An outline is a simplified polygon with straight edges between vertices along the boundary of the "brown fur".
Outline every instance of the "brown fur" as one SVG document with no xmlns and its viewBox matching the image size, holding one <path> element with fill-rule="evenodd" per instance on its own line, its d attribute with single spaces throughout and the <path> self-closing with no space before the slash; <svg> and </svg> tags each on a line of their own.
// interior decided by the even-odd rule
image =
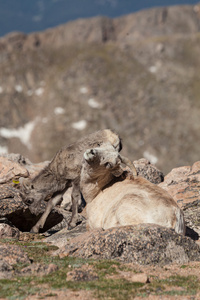
<svg viewBox="0 0 200 300">
<path fill-rule="evenodd" d="M 24 181 L 21 186 L 21 195 L 24 202 L 28 205 L 31 212 L 35 214 L 38 214 L 40 210 L 41 201 L 48 199 L 47 211 L 50 212 L 53 207 L 58 203 L 62 201 L 62 194 L 71 186 L 73 186 L 72 197 L 72 217 L 70 223 L 71 227 L 76 226 L 78 205 L 81 201 L 81 198 L 79 188 L 79 179 L 83 154 L 88 148 L 101 146 L 104 143 L 109 143 L 119 152 L 122 148 L 121 138 L 115 133 L 108 129 L 103 130 L 91 134 L 68 146 L 66 146 L 59 150 L 47 167 L 42 170 L 36 177 L 31 180 Z M 45 222 L 48 214 L 45 212 L 40 221 L 32 228 L 31 232 L 38 232 Z"/>
</svg>

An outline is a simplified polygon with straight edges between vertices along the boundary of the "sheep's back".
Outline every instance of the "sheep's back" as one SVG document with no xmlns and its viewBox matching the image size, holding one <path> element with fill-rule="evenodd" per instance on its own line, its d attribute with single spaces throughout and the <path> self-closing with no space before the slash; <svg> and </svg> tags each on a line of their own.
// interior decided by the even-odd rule
<svg viewBox="0 0 200 300">
<path fill-rule="evenodd" d="M 164 190 L 141 177 L 133 179 L 125 179 L 124 181 L 116 182 L 99 193 L 92 202 L 87 205 L 87 214 L 89 221 L 89 226 L 92 228 L 107 228 L 115 226 L 124 225 L 143 223 L 163 223 L 163 217 L 165 214 L 166 220 L 166 224 L 171 222 L 175 210 L 178 206 L 171 196 Z"/>
</svg>

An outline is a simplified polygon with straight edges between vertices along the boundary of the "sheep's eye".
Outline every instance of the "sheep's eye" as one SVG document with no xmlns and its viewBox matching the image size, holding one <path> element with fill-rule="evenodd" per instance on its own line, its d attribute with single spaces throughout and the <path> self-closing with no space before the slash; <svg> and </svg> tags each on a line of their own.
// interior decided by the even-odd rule
<svg viewBox="0 0 200 300">
<path fill-rule="evenodd" d="M 31 205 L 32 204 L 34 200 L 32 199 L 28 199 L 27 201 L 26 199 L 26 204 L 29 205 Z"/>
<path fill-rule="evenodd" d="M 106 168 L 112 168 L 113 166 L 110 162 L 106 162 L 105 165 Z"/>
</svg>

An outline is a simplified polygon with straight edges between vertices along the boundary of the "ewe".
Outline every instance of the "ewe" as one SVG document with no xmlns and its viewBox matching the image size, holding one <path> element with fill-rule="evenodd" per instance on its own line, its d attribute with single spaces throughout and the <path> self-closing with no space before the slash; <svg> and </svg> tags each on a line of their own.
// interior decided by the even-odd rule
<svg viewBox="0 0 200 300">
<path fill-rule="evenodd" d="M 119 153 L 110 145 L 104 145 L 99 148 L 88 149 L 84 154 L 83 162 L 80 180 L 80 188 L 87 205 L 86 210 L 88 220 L 88 224 L 91 229 L 96 228 L 100 228 L 107 229 L 112 227 L 139 224 L 140 223 L 154 223 L 165 227 L 172 228 L 178 233 L 185 234 L 185 226 L 183 213 L 171 196 L 163 189 L 141 177 L 133 177 L 130 172 L 124 171 L 121 166 L 122 159 Z"/>
</svg>

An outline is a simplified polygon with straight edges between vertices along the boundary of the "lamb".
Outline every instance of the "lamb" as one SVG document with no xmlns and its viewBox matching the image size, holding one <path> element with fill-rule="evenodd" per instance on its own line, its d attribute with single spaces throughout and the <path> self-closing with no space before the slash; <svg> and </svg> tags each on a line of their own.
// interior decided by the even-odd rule
<svg viewBox="0 0 200 300">
<path fill-rule="evenodd" d="M 84 153 L 80 181 L 80 186 L 82 194 L 87 204 L 86 209 L 88 224 L 90 229 L 100 228 L 105 229 L 112 227 L 130 225 L 134 225 L 142 223 L 152 223 L 173 229 L 178 233 L 185 235 L 185 225 L 183 213 L 174 200 L 165 190 L 141 177 L 133 177 L 131 173 L 123 170 L 121 166 L 122 159 L 119 153 L 110 145 L 89 149 Z"/>
<path fill-rule="evenodd" d="M 79 185 L 79 181 L 83 154 L 89 147 L 98 147 L 105 143 L 110 143 L 118 153 L 122 148 L 122 143 L 120 137 L 115 133 L 109 129 L 104 129 L 91 134 L 68 146 L 64 147 L 58 151 L 48 166 L 43 169 L 35 178 L 21 181 L 20 183 L 21 197 L 25 204 L 28 205 L 32 214 L 39 215 L 41 202 L 44 200 L 48 201 L 45 212 L 36 224 L 32 227 L 31 232 L 38 233 L 40 228 L 43 228 L 47 218 L 53 207 L 62 201 L 62 197 L 65 191 L 72 185 L 72 216 L 69 225 L 69 229 L 75 227 L 78 219 L 78 206 L 81 202 L 81 197 Z M 134 174 L 137 174 L 135 167 L 127 158 L 123 157 L 123 162 L 133 169 Z"/>
</svg>

